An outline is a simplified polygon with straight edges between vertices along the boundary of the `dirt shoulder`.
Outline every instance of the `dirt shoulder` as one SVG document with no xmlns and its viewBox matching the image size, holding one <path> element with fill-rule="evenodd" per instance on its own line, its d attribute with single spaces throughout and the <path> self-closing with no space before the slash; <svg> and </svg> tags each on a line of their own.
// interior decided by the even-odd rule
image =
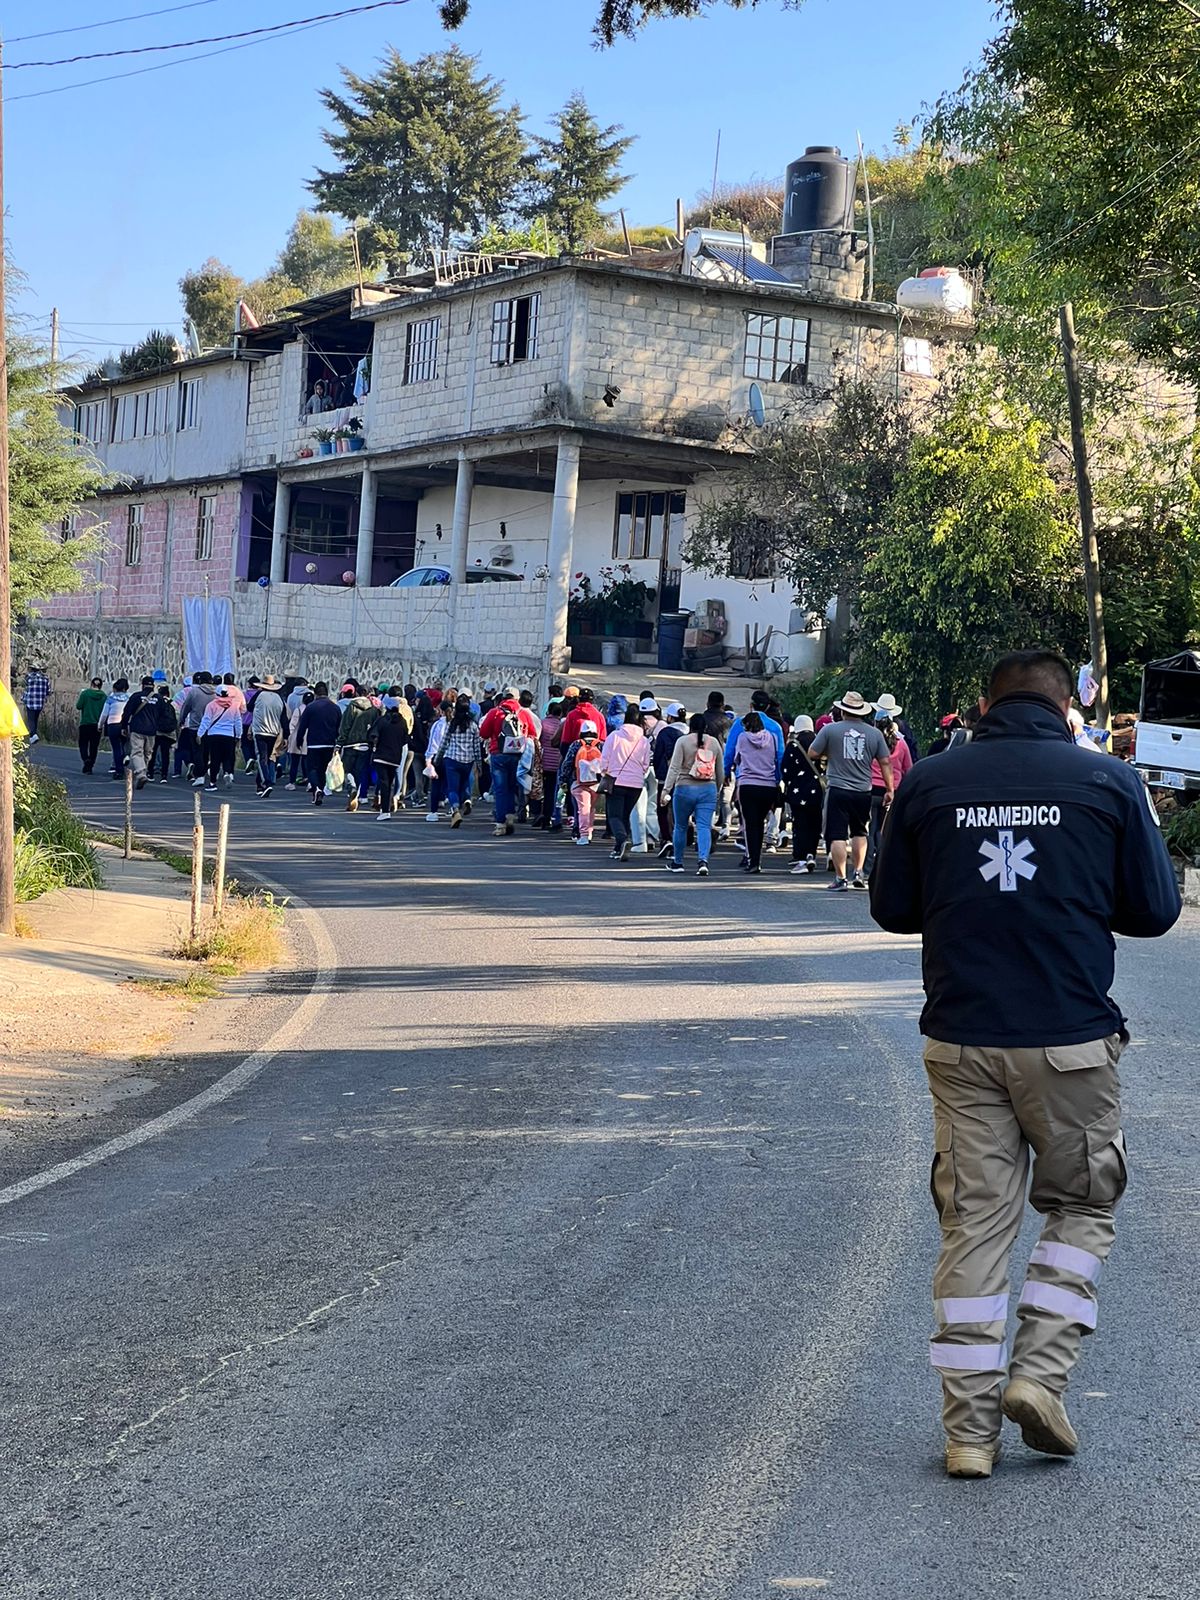
<svg viewBox="0 0 1200 1600">
<path fill-rule="evenodd" d="M 54 1145 L 108 1134 L 113 1114 L 145 1099 L 159 1102 L 168 1078 L 177 1100 L 198 1089 L 229 1061 L 227 1050 L 213 1050 L 214 1033 L 226 1043 L 249 1030 L 236 1026 L 236 1015 L 270 978 L 259 973 L 214 984 L 191 963 L 171 956 L 187 928 L 189 887 L 186 878 L 148 854 L 125 861 L 117 848 L 99 845 L 104 888 L 59 890 L 19 909 L 30 935 L 0 945 L 0 1175 Z M 256 1012 L 264 1023 L 274 1008 L 260 1005 Z"/>
</svg>

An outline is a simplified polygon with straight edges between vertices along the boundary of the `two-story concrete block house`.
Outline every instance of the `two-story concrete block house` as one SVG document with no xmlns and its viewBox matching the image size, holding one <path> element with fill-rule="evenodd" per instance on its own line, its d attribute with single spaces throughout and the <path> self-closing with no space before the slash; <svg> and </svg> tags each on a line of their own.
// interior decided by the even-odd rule
<svg viewBox="0 0 1200 1600">
<path fill-rule="evenodd" d="M 780 237 L 768 252 L 714 236 L 690 236 L 685 249 L 655 261 L 450 258 L 420 277 L 322 296 L 245 335 L 236 350 L 188 361 L 156 378 L 82 387 L 70 395 L 75 432 L 122 481 L 86 512 L 107 522 L 106 552 L 92 592 L 52 602 L 40 624 L 44 646 L 73 674 L 162 664 L 173 677 L 181 671 L 181 600 L 204 592 L 232 597 L 240 666 L 381 678 L 437 673 L 472 683 L 499 676 L 532 683 L 568 664 L 567 599 L 578 575 L 625 563 L 657 592 L 642 630 L 649 652 L 656 614 L 721 599 L 735 638 L 747 624 L 778 629 L 776 652 L 787 658 L 793 596 L 767 572 L 720 580 L 685 567 L 681 552 L 688 521 L 703 495 L 717 492 L 752 411 L 773 414 L 806 383 L 825 389 L 837 376 L 868 376 L 919 399 L 931 392 L 968 326 L 862 300 L 863 246 L 853 234 L 837 231 Z M 466 581 L 494 568 L 521 581 Z M 392 588 L 395 579 L 420 569 L 424 583 Z M 320 435 L 356 428 L 335 446 Z"/>
</svg>

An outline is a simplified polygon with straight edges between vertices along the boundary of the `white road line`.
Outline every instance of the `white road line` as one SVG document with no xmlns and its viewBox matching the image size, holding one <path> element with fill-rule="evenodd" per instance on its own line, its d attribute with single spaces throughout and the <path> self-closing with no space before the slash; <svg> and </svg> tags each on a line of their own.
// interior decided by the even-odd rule
<svg viewBox="0 0 1200 1600">
<path fill-rule="evenodd" d="M 263 1071 L 273 1059 L 306 1033 L 332 987 L 338 963 L 334 944 L 318 915 L 289 889 L 255 869 L 252 874 L 259 883 L 299 912 L 313 941 L 316 957 L 316 971 L 312 988 L 298 1007 L 261 1048 L 254 1052 L 203 1091 L 168 1112 L 102 1144 L 0 1190 L 0 1206 L 6 1206 L 172 1130 L 239 1091 Z"/>
</svg>

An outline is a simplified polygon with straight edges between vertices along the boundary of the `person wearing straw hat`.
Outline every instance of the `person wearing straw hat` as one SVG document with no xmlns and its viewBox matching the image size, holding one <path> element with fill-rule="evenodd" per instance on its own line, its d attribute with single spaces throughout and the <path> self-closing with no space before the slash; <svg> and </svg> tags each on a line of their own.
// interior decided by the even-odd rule
<svg viewBox="0 0 1200 1600">
<path fill-rule="evenodd" d="M 256 788 L 261 798 L 270 798 L 276 777 L 276 748 L 283 733 L 284 703 L 280 692 L 282 685 L 273 675 L 269 674 L 261 679 L 251 706 L 251 730 L 256 758 Z"/>
<path fill-rule="evenodd" d="M 809 750 L 810 760 L 824 760 L 827 774 L 826 841 L 835 875 L 831 891 L 866 890 L 867 884 L 863 873 L 871 814 L 872 762 L 877 762 L 884 781 L 884 808 L 890 806 L 895 786 L 890 751 L 884 735 L 871 720 L 875 707 L 856 691 L 849 691 L 836 704 L 843 721 L 829 723 L 819 731 Z M 854 876 L 847 876 L 848 857 Z"/>
</svg>

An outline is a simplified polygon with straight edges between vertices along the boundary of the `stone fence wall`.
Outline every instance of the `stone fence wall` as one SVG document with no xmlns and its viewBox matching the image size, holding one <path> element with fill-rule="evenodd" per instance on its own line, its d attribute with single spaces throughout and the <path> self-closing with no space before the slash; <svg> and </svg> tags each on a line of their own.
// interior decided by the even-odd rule
<svg viewBox="0 0 1200 1600">
<path fill-rule="evenodd" d="M 478 691 L 487 680 L 541 691 L 545 653 L 543 648 L 545 585 L 539 581 L 418 589 L 365 589 L 283 584 L 264 590 L 245 584 L 235 585 L 234 607 L 238 673 L 243 682 L 252 672 L 297 673 L 332 683 L 350 674 L 365 682 L 410 681 L 425 684 L 439 677 L 447 684 Z M 73 621 L 45 618 L 21 627 L 14 641 L 14 681 L 20 683 L 31 660 L 42 657 L 54 690 L 44 720 L 48 732 L 65 734 L 75 729 L 75 696 L 92 675 L 103 677 L 106 687 L 123 674 L 136 684 L 141 675 L 160 667 L 174 686 L 184 673 L 180 619 L 156 617 Z"/>
</svg>

